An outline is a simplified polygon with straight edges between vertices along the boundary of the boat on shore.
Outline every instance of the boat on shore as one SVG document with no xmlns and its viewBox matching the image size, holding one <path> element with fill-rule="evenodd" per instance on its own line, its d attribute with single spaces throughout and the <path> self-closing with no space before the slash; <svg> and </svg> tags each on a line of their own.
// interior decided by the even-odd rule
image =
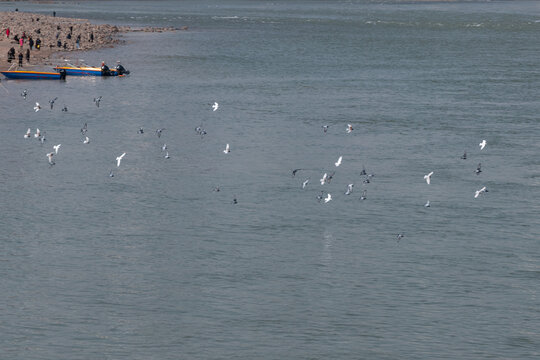
<svg viewBox="0 0 540 360">
<path fill-rule="evenodd" d="M 5 71 L 0 71 L 7 79 L 17 79 L 40 80 L 44 79 L 49 80 L 58 80 L 65 79 L 66 75 L 66 71 L 56 72 L 43 72 L 39 71 L 17 70 L 9 70 Z"/>
</svg>

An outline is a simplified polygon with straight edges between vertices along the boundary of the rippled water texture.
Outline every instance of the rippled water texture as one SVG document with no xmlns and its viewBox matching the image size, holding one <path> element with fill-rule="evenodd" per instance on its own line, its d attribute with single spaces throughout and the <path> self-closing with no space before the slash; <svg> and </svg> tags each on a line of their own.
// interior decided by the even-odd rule
<svg viewBox="0 0 540 360">
<path fill-rule="evenodd" d="M 126 34 L 124 46 L 73 55 L 91 64 L 120 60 L 133 74 L 124 78 L 69 78 L 64 82 L 2 81 L 0 104 L 0 198 L 2 205 L 0 245 L 0 359 L 537 359 L 540 351 L 538 283 L 540 278 L 539 161 L 540 72 L 539 63 L 540 6 L 535 2 L 439 3 L 420 4 L 312 1 L 106 1 L 50 4 L 16 3 L 20 11 L 35 11 L 130 26 L 189 26 L 189 31 Z M 46 144 L 22 137 L 28 128 L 45 131 Z M 45 155 L 57 144 L 62 144 L 51 168 Z M 90 144 L 83 144 L 80 129 L 87 122 Z M 330 183 L 321 186 L 319 178 L 336 171 Z M 316 201 L 321 192 L 333 195 L 328 203 Z M 32 109 L 36 100 L 45 106 L 37 113 Z M 203 138 L 194 131 L 198 125 L 208 133 Z M 59 97 L 52 111 L 47 104 L 52 97 Z M 15 4 L 1 3 L 0 10 L 12 9 Z M 374 175 L 366 184 L 362 169 Z M 344 194 L 349 183 L 354 183 L 352 195 Z M 119 168 L 114 159 L 126 151 Z M 433 171 L 429 186 L 423 176 Z M 160 150 L 166 143 L 170 159 Z M 28 88 L 27 101 L 18 95 Z M 99 109 L 92 101 L 103 96 Z M 484 185 L 488 192 L 473 196 Z M 478 144 L 484 139 L 488 142 L 483 151 Z M 154 130 L 164 128 L 159 138 Z"/>
</svg>

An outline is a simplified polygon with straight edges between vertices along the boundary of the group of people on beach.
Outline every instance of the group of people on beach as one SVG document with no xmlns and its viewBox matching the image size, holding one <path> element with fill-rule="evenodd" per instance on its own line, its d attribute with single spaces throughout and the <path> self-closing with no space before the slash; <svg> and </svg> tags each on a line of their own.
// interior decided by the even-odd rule
<svg viewBox="0 0 540 360">
<path fill-rule="evenodd" d="M 23 60 L 25 56 L 28 64 L 30 62 L 30 58 L 31 50 L 33 50 L 35 44 L 35 47 L 38 51 L 41 47 L 41 39 L 37 38 L 35 41 L 31 36 L 27 36 L 24 30 L 20 38 L 18 34 L 14 35 L 11 41 L 19 44 L 19 51 L 18 56 L 19 66 L 22 67 L 23 65 Z M 7 57 L 7 61 L 11 63 L 15 58 L 15 48 L 11 47 L 8 52 Z M 5 30 L 6 37 L 9 39 L 11 30 L 8 26 Z M 23 49 L 25 41 L 29 45 L 26 51 L 26 55 L 23 55 Z"/>
<path fill-rule="evenodd" d="M 23 31 L 22 35 L 16 34 L 11 38 L 11 41 L 19 45 L 19 51 L 18 55 L 19 65 L 22 68 L 24 56 L 28 64 L 30 61 L 31 51 L 35 49 L 39 51 L 42 46 L 42 41 L 39 37 L 35 40 L 24 31 Z M 62 48 L 66 50 L 75 48 L 76 49 L 81 49 L 81 34 L 78 34 L 75 38 L 73 31 L 73 26 L 69 26 L 69 31 L 66 36 L 66 39 L 62 43 L 61 34 L 61 26 L 57 24 L 56 45 L 58 48 Z M 10 63 L 15 60 L 15 49 L 13 46 L 8 52 L 7 61 Z M 10 40 L 11 30 L 8 26 L 5 30 L 5 35 Z M 88 39 L 89 43 L 94 41 L 94 33 L 90 32 Z M 69 46 L 69 44 L 74 37 L 75 39 L 74 46 Z M 38 35 L 42 33 L 39 28 L 34 30 Z M 23 55 L 25 44 L 27 44 L 26 55 Z M 35 22 L 39 22 L 39 18 L 35 18 Z M 52 47 L 54 46 L 51 42 L 48 47 Z M 34 21 L 34 18 L 31 19 Z"/>
</svg>

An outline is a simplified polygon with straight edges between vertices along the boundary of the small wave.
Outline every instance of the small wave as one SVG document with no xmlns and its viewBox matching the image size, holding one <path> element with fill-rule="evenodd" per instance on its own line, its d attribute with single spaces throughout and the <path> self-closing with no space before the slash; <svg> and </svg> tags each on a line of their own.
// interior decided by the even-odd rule
<svg viewBox="0 0 540 360">
<path fill-rule="evenodd" d="M 471 24 L 467 24 L 464 26 L 469 27 L 481 27 L 485 25 L 482 23 L 473 23 Z"/>
<path fill-rule="evenodd" d="M 221 19 L 226 19 L 224 20 L 231 19 L 236 19 L 240 18 L 237 16 L 213 16 L 212 19 L 216 20 Z"/>
</svg>

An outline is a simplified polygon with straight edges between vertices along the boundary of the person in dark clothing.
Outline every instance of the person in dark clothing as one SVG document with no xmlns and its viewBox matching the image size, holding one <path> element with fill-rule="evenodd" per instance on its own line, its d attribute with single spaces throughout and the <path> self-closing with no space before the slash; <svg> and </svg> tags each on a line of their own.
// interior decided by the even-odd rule
<svg viewBox="0 0 540 360">
<path fill-rule="evenodd" d="M 68 33 L 66 37 L 67 39 L 71 39 L 71 33 Z"/>
<path fill-rule="evenodd" d="M 54 10 L 53 12 L 53 17 L 57 16 L 56 15 L 56 12 Z"/>
<path fill-rule="evenodd" d="M 28 40 L 29 46 L 32 51 L 34 45 L 34 41 L 31 36 L 30 36 Z"/>
<path fill-rule="evenodd" d="M 19 42 L 19 38 L 17 33 L 13 38 L 14 41 Z"/>
<path fill-rule="evenodd" d="M 13 59 L 14 61 L 15 59 L 15 50 L 13 46 L 8 52 L 7 61 L 11 63 Z"/>
<path fill-rule="evenodd" d="M 76 46 L 78 50 L 80 47 L 80 43 L 81 37 L 79 34 L 76 39 Z"/>
<path fill-rule="evenodd" d="M 93 32 L 91 32 L 90 37 L 90 42 L 93 42 L 94 40 L 94 36 Z"/>
<path fill-rule="evenodd" d="M 22 52 L 19 52 L 18 56 L 19 62 L 19 66 L 22 67 L 23 67 L 23 56 Z"/>
<path fill-rule="evenodd" d="M 119 75 L 129 74 L 130 72 L 130 71 L 124 68 L 120 63 L 120 61 L 117 61 L 117 64 L 116 69 Z"/>
<path fill-rule="evenodd" d="M 30 49 L 27 49 L 26 54 L 26 60 L 28 64 L 30 61 Z"/>
<path fill-rule="evenodd" d="M 62 47 L 62 43 L 59 39 L 57 42 L 57 47 Z"/>
<path fill-rule="evenodd" d="M 41 41 L 38 37 L 38 39 L 36 39 L 35 44 L 37 50 L 40 50 L 41 46 Z"/>
<path fill-rule="evenodd" d="M 102 76 L 110 76 L 110 71 L 109 67 L 104 63 L 106 62 L 102 62 L 101 65 L 101 72 Z"/>
</svg>

